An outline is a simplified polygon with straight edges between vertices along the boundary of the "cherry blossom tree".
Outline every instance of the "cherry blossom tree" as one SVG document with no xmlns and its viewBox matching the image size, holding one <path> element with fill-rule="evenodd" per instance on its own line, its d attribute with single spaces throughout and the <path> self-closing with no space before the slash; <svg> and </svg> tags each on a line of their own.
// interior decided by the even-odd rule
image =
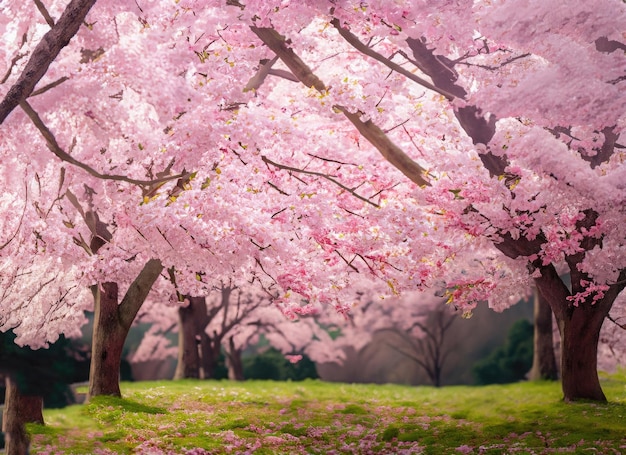
<svg viewBox="0 0 626 455">
<path fill-rule="evenodd" d="M 205 296 L 198 297 L 178 295 L 175 300 L 184 299 L 185 303 L 167 303 L 154 299 L 144 308 L 139 316 L 141 322 L 153 323 L 132 357 L 134 361 L 159 360 L 176 355 L 178 359 L 175 378 L 212 378 L 221 352 L 225 353 L 230 379 L 244 380 L 241 359 L 242 350 L 258 344 L 262 336 L 273 347 L 294 359 L 304 353 L 317 361 L 334 361 L 340 359 L 341 351 L 334 348 L 327 332 L 315 321 L 315 317 L 322 308 L 301 310 L 298 315 L 289 307 L 287 316 L 273 303 L 274 297 L 256 283 L 238 282 L 232 278 L 225 282 L 221 282 Z M 178 346 L 173 348 L 165 337 L 175 326 L 178 330 Z"/>
<path fill-rule="evenodd" d="M 423 189 L 412 196 L 432 208 L 450 237 L 462 235 L 468 244 L 490 243 L 501 253 L 486 270 L 473 270 L 452 295 L 459 305 L 470 309 L 480 298 L 499 296 L 498 263 L 514 261 L 509 267 L 525 268 L 555 313 L 563 341 L 562 372 L 564 397 L 568 400 L 583 398 L 605 400 L 596 373 L 597 346 L 601 326 L 626 283 L 623 248 L 623 196 L 620 135 L 623 127 L 624 38 L 619 31 L 624 18 L 624 3 L 607 1 L 601 4 L 560 7 L 555 14 L 554 5 L 536 2 L 517 2 L 415 5 L 408 2 L 386 8 L 380 4 L 316 3 L 306 4 L 255 2 L 236 5 L 242 22 L 247 19 L 252 31 L 311 93 L 321 100 L 317 111 L 343 115 L 390 163 Z M 564 266 L 572 277 L 571 288 L 565 285 L 556 271 Z M 299 19 L 307 8 L 317 8 L 317 20 Z M 398 105 L 413 110 L 400 121 Z M 333 55 L 351 55 L 343 66 Z M 333 42 L 332 52 L 323 46 Z M 394 140 L 409 147 L 396 147 Z M 424 110 L 427 99 L 432 110 Z M 315 69 L 304 61 L 315 62 Z"/>
<path fill-rule="evenodd" d="M 605 399 L 596 374 L 599 331 L 626 283 L 622 133 L 624 126 L 624 3 L 617 0 L 565 5 L 534 1 L 416 2 L 289 1 L 285 0 L 145 2 L 76 0 L 27 3 L 3 2 L 1 60 L 7 69 L 0 82 L 0 150 L 2 161 L 2 213 L 21 214 L 8 220 L 2 243 L 3 283 L 19 278 L 35 254 L 72 279 L 60 282 L 60 297 L 70 288 L 83 296 L 91 285 L 97 306 L 117 309 L 118 289 L 128 289 L 120 302 L 135 301 L 123 319 L 130 320 L 162 271 L 174 267 L 181 295 L 202 295 L 203 287 L 240 272 L 278 295 L 275 304 L 302 312 L 302 301 L 347 312 L 354 306 L 353 285 L 363 274 L 384 285 L 387 296 L 445 281 L 451 302 L 468 312 L 483 299 L 497 310 L 515 303 L 534 283 L 555 314 L 563 342 L 561 365 L 564 399 Z M 18 327 L 24 335 L 17 342 L 44 343 L 67 329 L 78 308 L 55 294 L 23 307 L 32 317 L 11 314 L 3 328 Z M 39 311 L 52 300 L 61 317 L 51 324 L 51 311 Z M 567 270 L 572 278 L 569 288 L 558 275 Z M 19 244 L 25 253 L 16 258 L 8 253 Z M 43 271 L 35 289 L 47 282 Z M 37 336 L 39 326 L 51 327 Z"/>
<path fill-rule="evenodd" d="M 330 351 L 350 348 L 357 353 L 369 345 L 377 334 L 379 340 L 384 339 L 390 348 L 411 360 L 424 372 L 433 385 L 441 386 L 447 359 L 455 346 L 451 343 L 450 331 L 454 323 L 460 319 L 461 311 L 452 304 L 445 305 L 445 299 L 432 293 L 409 292 L 380 301 L 380 294 L 374 287 L 361 292 L 359 304 L 355 306 L 351 312 L 344 317 L 335 313 L 321 314 L 318 318 L 318 323 L 334 334 L 333 338 L 326 341 L 326 350 Z M 333 361 L 340 364 L 343 359 L 338 359 Z M 327 358 L 326 362 L 334 362 Z"/>
</svg>

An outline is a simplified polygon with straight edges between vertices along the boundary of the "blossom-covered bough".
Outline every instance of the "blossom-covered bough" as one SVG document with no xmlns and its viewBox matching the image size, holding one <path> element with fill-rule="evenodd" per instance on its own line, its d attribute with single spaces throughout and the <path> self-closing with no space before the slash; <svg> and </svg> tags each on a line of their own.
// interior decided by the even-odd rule
<svg viewBox="0 0 626 455">
<path fill-rule="evenodd" d="M 371 2 L 308 0 L 136 2 L 75 0 L 71 2 L 3 2 L 1 61 L 6 69 L 0 87 L 2 212 L 8 214 L 0 240 L 3 290 L 28 271 L 29 280 L 59 292 L 32 294 L 33 287 L 13 286 L 10 299 L 2 301 L 2 329 L 17 327 L 18 342 L 39 345 L 74 327 L 94 296 L 111 295 L 111 309 L 123 313 L 126 328 L 151 288 L 174 269 L 180 293 L 199 296 L 224 279 L 236 275 L 261 284 L 286 312 L 307 312 L 308 305 L 326 304 L 346 313 L 355 300 L 354 285 L 367 276 L 383 286 L 380 296 L 446 285 L 450 302 L 467 312 L 484 299 L 500 311 L 526 295 L 534 282 L 555 313 L 563 340 L 562 370 L 564 398 L 605 400 L 596 372 L 597 344 L 601 326 L 626 283 L 623 164 L 625 4 L 617 0 L 567 5 L 531 1 Z M 569 272 L 571 287 L 560 279 Z M 118 305 L 117 290 L 125 292 Z"/>
</svg>

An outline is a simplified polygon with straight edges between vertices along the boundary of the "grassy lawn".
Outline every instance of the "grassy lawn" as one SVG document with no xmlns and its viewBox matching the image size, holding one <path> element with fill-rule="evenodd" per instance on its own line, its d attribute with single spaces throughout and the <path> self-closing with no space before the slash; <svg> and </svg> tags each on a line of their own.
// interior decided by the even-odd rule
<svg viewBox="0 0 626 455">
<path fill-rule="evenodd" d="M 626 453 L 626 372 L 604 377 L 602 382 L 609 404 L 584 403 L 566 404 L 561 401 L 560 385 L 556 383 L 523 383 L 501 386 L 471 387 L 460 386 L 439 388 L 386 385 L 356 385 L 315 381 L 291 382 L 251 381 L 242 383 L 194 380 L 130 383 L 122 383 L 123 399 L 99 397 L 86 404 L 44 412 L 47 426 L 29 425 L 33 441 L 31 454 L 185 454 L 192 455 L 236 453 L 265 454 L 503 454 L 586 453 L 615 454 Z"/>
</svg>

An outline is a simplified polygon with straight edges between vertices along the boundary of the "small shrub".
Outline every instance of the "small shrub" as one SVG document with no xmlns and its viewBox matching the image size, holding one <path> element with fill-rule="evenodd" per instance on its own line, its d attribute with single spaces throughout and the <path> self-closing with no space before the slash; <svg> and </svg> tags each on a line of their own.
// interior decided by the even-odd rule
<svg viewBox="0 0 626 455">
<path fill-rule="evenodd" d="M 299 362 L 292 364 L 286 359 L 282 353 L 272 348 L 264 352 L 253 356 L 244 357 L 243 362 L 244 376 L 246 379 L 283 380 L 290 380 L 299 381 L 308 378 L 318 378 L 314 362 L 305 356 Z"/>
<path fill-rule="evenodd" d="M 532 366 L 533 354 L 533 337 L 534 327 L 528 320 L 521 320 L 512 325 L 504 345 L 497 348 L 493 351 L 485 358 L 475 363 L 472 370 L 476 383 L 480 385 L 491 384 L 499 384 L 515 382 L 523 379 Z"/>
</svg>

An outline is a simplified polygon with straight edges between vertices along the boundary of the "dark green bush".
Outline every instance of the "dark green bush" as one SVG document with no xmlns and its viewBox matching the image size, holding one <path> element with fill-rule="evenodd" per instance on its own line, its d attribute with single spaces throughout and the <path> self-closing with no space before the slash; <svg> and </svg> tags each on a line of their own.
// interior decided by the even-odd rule
<svg viewBox="0 0 626 455">
<path fill-rule="evenodd" d="M 62 336 L 46 349 L 33 350 L 28 347 L 20 347 L 14 343 L 16 336 L 12 331 L 0 333 L 0 368 L 3 374 L 13 375 L 22 394 L 44 396 L 44 407 L 53 408 L 62 407 L 73 402 L 73 395 L 70 390 L 69 385 L 70 383 L 87 381 L 89 374 L 89 346 L 84 346 Z M 0 387 L 0 400 L 4 400 L 4 387 Z"/>
<path fill-rule="evenodd" d="M 261 353 L 244 357 L 243 361 L 244 377 L 248 379 L 294 380 L 295 381 L 303 380 L 307 378 L 316 378 L 318 377 L 314 362 L 305 356 L 298 362 L 294 364 L 289 362 L 282 353 L 272 348 Z"/>
<path fill-rule="evenodd" d="M 534 327 L 528 320 L 521 320 L 512 325 L 504 345 L 497 348 L 486 357 L 475 363 L 472 369 L 476 384 L 480 385 L 497 383 L 501 384 L 506 383 L 516 382 L 523 379 L 530 369 L 532 365 L 533 355 L 533 335 Z"/>
</svg>

